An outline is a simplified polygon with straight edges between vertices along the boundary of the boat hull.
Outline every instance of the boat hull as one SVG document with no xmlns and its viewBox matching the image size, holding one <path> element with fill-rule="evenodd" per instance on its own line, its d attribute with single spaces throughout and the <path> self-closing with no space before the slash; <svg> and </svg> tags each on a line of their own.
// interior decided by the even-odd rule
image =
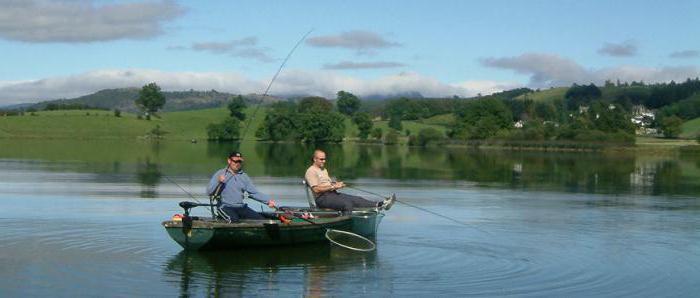
<svg viewBox="0 0 700 298">
<path fill-rule="evenodd" d="M 352 230 L 352 218 L 348 216 L 319 220 L 317 224 L 294 221 L 287 225 L 275 220 L 246 220 L 236 223 L 227 223 L 211 221 L 193 220 L 191 227 L 183 227 L 183 221 L 164 221 L 163 225 L 171 238 L 184 248 L 190 250 L 223 249 L 228 248 L 258 246 L 275 246 L 326 241 L 325 235 L 326 229 Z"/>
<path fill-rule="evenodd" d="M 268 219 L 262 220 L 244 220 L 234 223 L 229 223 L 207 219 L 196 219 L 189 222 L 179 220 L 175 221 L 171 220 L 162 223 L 170 237 L 186 250 L 196 250 L 225 249 L 243 247 L 266 246 L 277 246 L 328 241 L 325 236 L 327 229 L 332 229 L 348 231 L 367 237 L 375 237 L 378 226 L 384 214 L 375 210 L 368 210 L 364 211 L 355 211 L 351 215 L 324 217 L 316 217 L 311 223 L 295 217 L 291 223 L 284 224 L 277 220 Z"/>
</svg>

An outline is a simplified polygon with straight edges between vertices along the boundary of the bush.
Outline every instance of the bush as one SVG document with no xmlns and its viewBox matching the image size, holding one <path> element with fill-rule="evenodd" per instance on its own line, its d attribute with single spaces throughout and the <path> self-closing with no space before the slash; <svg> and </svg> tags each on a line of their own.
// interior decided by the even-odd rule
<svg viewBox="0 0 700 298">
<path fill-rule="evenodd" d="M 440 144 L 444 141 L 445 137 L 441 132 L 433 128 L 425 128 L 421 129 L 417 136 L 411 136 L 409 139 L 409 145 L 420 146 L 436 145 Z"/>
<path fill-rule="evenodd" d="M 666 117 L 661 120 L 661 126 L 663 133 L 666 138 L 677 138 L 680 133 L 682 132 L 682 128 L 683 120 L 676 116 L 669 116 L 671 117 Z"/>
<path fill-rule="evenodd" d="M 399 144 L 398 143 L 399 133 L 395 130 L 390 130 L 386 135 L 384 140 L 384 144 L 389 145 Z"/>
<path fill-rule="evenodd" d="M 151 138 L 157 139 L 161 139 L 163 135 L 167 134 L 167 132 L 161 129 L 160 126 L 161 125 L 156 125 L 156 127 L 151 130 L 148 134 L 148 137 Z"/>
<path fill-rule="evenodd" d="M 383 136 L 383 132 L 381 128 L 379 127 L 377 127 L 373 129 L 371 133 L 372 138 L 373 138 L 377 140 L 381 140 L 382 136 Z"/>
<path fill-rule="evenodd" d="M 221 123 L 212 123 L 207 126 L 207 135 L 209 140 L 216 141 L 230 141 L 239 139 L 240 131 L 240 121 L 236 118 L 230 118 L 225 120 Z"/>
<path fill-rule="evenodd" d="M 118 109 L 114 109 L 114 116 L 117 117 L 121 117 L 121 111 Z"/>
</svg>

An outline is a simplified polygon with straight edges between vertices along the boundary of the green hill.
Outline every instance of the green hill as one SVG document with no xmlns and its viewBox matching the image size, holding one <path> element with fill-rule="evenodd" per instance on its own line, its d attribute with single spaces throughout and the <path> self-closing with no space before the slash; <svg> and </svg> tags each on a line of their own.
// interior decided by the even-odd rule
<svg viewBox="0 0 700 298">
<path fill-rule="evenodd" d="M 553 101 L 557 99 L 563 99 L 569 87 L 556 87 L 558 88 L 553 88 L 541 90 L 521 95 L 516 97 L 516 99 L 530 99 L 536 102 L 549 102 Z"/>
<path fill-rule="evenodd" d="M 190 111 L 170 112 L 161 113 L 159 118 L 153 117 L 151 121 L 137 119 L 135 114 L 123 113 L 121 117 L 115 117 L 113 111 L 93 110 L 46 111 L 35 112 L 33 116 L 28 112 L 23 116 L 12 116 L 0 117 L 0 138 L 56 139 L 115 139 L 124 138 L 131 139 L 142 138 L 158 125 L 162 131 L 166 131 L 165 138 L 175 140 L 206 139 L 206 125 L 215 122 L 219 122 L 228 117 L 228 110 L 224 108 L 217 108 Z M 259 124 L 265 116 L 265 108 L 260 108 L 249 128 L 246 139 L 252 138 Z M 250 118 L 254 108 L 248 108 L 246 113 Z"/>
<path fill-rule="evenodd" d="M 46 106 L 51 104 L 62 105 L 79 105 L 102 109 L 112 110 L 117 109 L 124 111 L 133 113 L 139 111 L 134 102 L 138 98 L 139 94 L 140 88 L 122 88 L 118 89 L 107 89 L 91 94 L 71 99 L 63 99 L 40 102 L 30 107 L 37 110 L 44 110 Z M 207 91 L 200 91 L 191 90 L 187 91 L 162 91 L 167 100 L 163 108 L 163 112 L 215 108 L 224 106 L 233 97 L 238 95 L 213 90 Z M 260 95 L 251 94 L 243 96 L 250 106 L 261 99 L 265 102 L 273 102 L 281 99 L 269 95 L 264 98 Z"/>
<path fill-rule="evenodd" d="M 700 118 L 695 118 L 695 119 L 688 121 L 685 122 L 682 126 L 682 132 L 680 136 L 680 137 L 685 138 L 695 138 L 699 136 L 700 136 Z"/>
</svg>

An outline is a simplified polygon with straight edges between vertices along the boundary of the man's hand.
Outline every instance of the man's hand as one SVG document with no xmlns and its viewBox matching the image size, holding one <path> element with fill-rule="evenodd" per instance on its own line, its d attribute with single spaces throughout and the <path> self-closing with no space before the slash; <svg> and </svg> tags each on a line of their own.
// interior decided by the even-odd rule
<svg viewBox="0 0 700 298">
<path fill-rule="evenodd" d="M 225 175 L 220 175 L 218 178 L 219 182 L 224 182 L 225 180 Z"/>
<path fill-rule="evenodd" d="M 346 186 L 344 182 L 340 181 L 337 181 L 334 185 L 335 189 L 340 189 Z"/>
<path fill-rule="evenodd" d="M 269 207 L 273 209 L 277 208 L 276 207 L 276 204 L 274 200 L 269 200 L 267 204 L 268 206 Z"/>
</svg>

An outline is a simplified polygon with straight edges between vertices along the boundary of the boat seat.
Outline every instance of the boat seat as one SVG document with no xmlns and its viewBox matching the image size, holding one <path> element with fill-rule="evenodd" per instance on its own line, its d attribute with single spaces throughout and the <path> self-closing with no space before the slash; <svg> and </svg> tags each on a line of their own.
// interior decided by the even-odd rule
<svg viewBox="0 0 700 298">
<path fill-rule="evenodd" d="M 306 194 L 306 197 L 310 208 L 315 209 L 317 209 L 318 208 L 315 202 L 315 199 L 313 195 L 313 191 L 306 180 L 304 179 L 302 179 L 302 183 L 304 186 Z"/>
</svg>

